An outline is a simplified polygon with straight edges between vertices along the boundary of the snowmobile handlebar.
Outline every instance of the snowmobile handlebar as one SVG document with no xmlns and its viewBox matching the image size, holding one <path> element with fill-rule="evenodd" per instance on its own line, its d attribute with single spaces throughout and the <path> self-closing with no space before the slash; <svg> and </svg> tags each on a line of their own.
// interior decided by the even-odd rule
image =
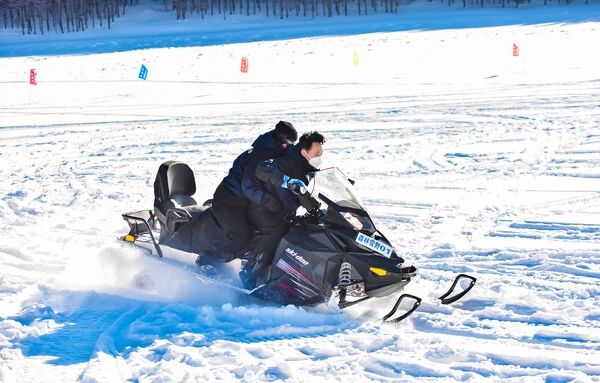
<svg viewBox="0 0 600 383">
<path fill-rule="evenodd" d="M 310 194 L 306 193 L 307 194 L 299 194 L 298 197 L 300 203 L 302 207 L 306 210 L 308 214 L 312 215 L 319 214 L 322 216 L 321 210 L 320 212 L 321 203 Z"/>
<path fill-rule="evenodd" d="M 324 214 L 320 209 L 321 203 L 309 194 L 307 193 L 298 195 L 298 197 L 300 204 L 306 211 L 305 215 L 299 216 L 287 217 L 287 221 L 291 223 L 308 222 L 317 223 L 323 218 Z"/>
</svg>

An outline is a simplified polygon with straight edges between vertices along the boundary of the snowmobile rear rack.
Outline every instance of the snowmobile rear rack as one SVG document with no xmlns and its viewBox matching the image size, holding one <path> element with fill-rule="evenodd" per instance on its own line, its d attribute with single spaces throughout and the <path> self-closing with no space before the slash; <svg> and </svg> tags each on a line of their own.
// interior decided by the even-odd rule
<svg viewBox="0 0 600 383">
<path fill-rule="evenodd" d="M 422 299 L 416 296 L 406 293 L 401 295 L 398 299 L 390 312 L 381 319 L 385 323 L 396 323 L 401 321 L 409 316 L 420 306 Z M 409 298 L 415 301 L 412 308 L 400 316 L 391 320 L 389 320 L 397 311 L 401 303 L 405 298 Z"/>
<path fill-rule="evenodd" d="M 468 293 L 472 288 L 475 284 L 477 279 L 473 277 L 466 274 L 459 274 L 455 279 L 449 290 L 444 294 L 437 299 L 440 299 L 442 304 L 446 305 L 454 302 L 458 300 Z M 464 278 L 470 280 L 469 286 L 461 292 L 455 296 L 449 297 L 452 293 L 460 280 Z"/>
<path fill-rule="evenodd" d="M 150 237 L 159 257 L 163 256 L 162 250 L 156 241 L 153 234 L 152 228 L 154 225 L 156 216 L 154 214 L 151 210 L 145 210 L 137 212 L 122 214 L 123 219 L 127 222 L 130 228 L 129 236 L 136 238 L 141 234 L 149 233 Z"/>
</svg>

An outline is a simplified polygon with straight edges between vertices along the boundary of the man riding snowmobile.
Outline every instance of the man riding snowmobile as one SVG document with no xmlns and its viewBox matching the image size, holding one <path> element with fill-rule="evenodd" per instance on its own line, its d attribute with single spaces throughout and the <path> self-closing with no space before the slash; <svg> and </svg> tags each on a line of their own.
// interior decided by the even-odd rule
<svg viewBox="0 0 600 383">
<path fill-rule="evenodd" d="M 406 263 L 383 233 L 377 229 L 365 206 L 353 190 L 353 183 L 338 168 L 317 169 L 324 140 L 320 134 L 304 134 L 297 146 L 284 156 L 261 163 L 255 173 L 263 188 L 281 203 L 281 208 L 270 223 L 278 228 L 285 227 L 284 234 L 278 238 L 268 236 L 270 227 L 260 227 L 259 238 L 266 239 L 260 252 L 253 252 L 242 273 L 256 279 L 257 274 L 267 275 L 255 289 L 242 289 L 235 280 L 229 278 L 231 270 L 236 273 L 243 262 L 233 262 L 212 276 L 200 272 L 197 278 L 250 296 L 280 304 L 310 305 L 333 301 L 343 308 L 358 304 L 372 298 L 388 296 L 402 291 L 417 273 L 416 267 Z M 194 173 L 186 163 L 170 160 L 159 165 L 154 184 L 154 204 L 152 210 L 145 209 L 122 214 L 129 227 L 129 232 L 119 239 L 142 249 L 166 262 L 192 266 L 196 257 L 220 251 L 216 245 L 226 242 L 223 231 L 214 216 L 210 200 L 200 204 L 194 198 L 196 187 Z M 422 298 L 402 292 L 389 313 L 382 318 L 385 322 L 398 322 L 412 314 L 420 305 Z M 476 277 L 460 273 L 455 278 L 449 290 L 438 298 L 442 305 L 453 303 L 465 296 L 476 283 Z M 284 220 L 285 212 L 293 212 L 299 203 L 303 207 L 287 226 Z M 405 300 L 413 300 L 413 307 L 400 316 L 399 307 Z M 295 202 L 288 209 L 284 196 Z M 289 164 L 302 164 L 297 169 Z M 274 240 L 276 249 L 269 248 Z M 310 190 L 305 186 L 310 178 Z M 315 170 L 314 177 L 308 175 Z"/>
<path fill-rule="evenodd" d="M 240 252 L 247 262 L 240 273 L 240 277 L 245 288 L 252 289 L 266 281 L 276 246 L 283 235 L 288 231 L 290 226 L 289 218 L 295 216 L 297 208 L 301 206 L 295 193 L 305 188 L 309 181 L 309 174 L 317 170 L 323 152 L 324 136 L 317 132 L 311 132 L 301 135 L 298 144 L 288 149 L 284 156 L 264 161 L 257 166 L 255 172 L 255 178 L 259 181 L 253 189 L 254 193 L 250 194 L 250 206 L 248 210 L 248 214 L 251 225 L 256 229 L 255 233 L 246 248 Z M 278 204 L 266 203 L 261 200 L 270 201 L 275 200 Z"/>
<path fill-rule="evenodd" d="M 236 158 L 227 176 L 221 181 L 214 194 L 212 202 L 212 211 L 214 216 L 224 233 L 220 251 L 205 257 L 198 257 L 199 263 L 209 262 L 216 258 L 224 262 L 234 259 L 239 251 L 250 241 L 250 225 L 248 217 L 248 209 L 250 205 L 249 195 L 256 198 L 253 193 L 254 185 L 258 181 L 254 179 L 254 173 L 257 165 L 266 159 L 279 157 L 284 154 L 288 146 L 294 143 L 297 139 L 297 132 L 291 123 L 286 121 L 279 121 L 273 130 L 260 135 L 254 142 L 251 149 L 245 151 Z M 272 204 L 278 204 L 275 199 L 266 202 Z"/>
</svg>

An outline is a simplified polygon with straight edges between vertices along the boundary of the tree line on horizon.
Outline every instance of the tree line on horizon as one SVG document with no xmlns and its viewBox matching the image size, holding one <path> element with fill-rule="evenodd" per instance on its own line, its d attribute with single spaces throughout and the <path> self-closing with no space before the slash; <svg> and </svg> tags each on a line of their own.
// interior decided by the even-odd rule
<svg viewBox="0 0 600 383">
<path fill-rule="evenodd" d="M 98 26 L 110 28 L 117 18 L 124 14 L 127 6 L 139 4 L 141 0 L 0 0 L 0 23 L 7 29 L 21 29 L 23 34 L 43 34 L 52 30 L 58 33 L 81 31 Z M 291 15 L 306 17 L 326 16 L 330 17 L 353 14 L 366 15 L 379 12 L 390 13 L 398 13 L 401 5 L 410 3 L 414 0 L 162 0 L 162 6 L 166 14 L 174 13 L 178 21 L 182 20 L 192 14 L 198 14 L 203 18 L 218 15 L 226 19 L 228 15 L 262 15 L 269 17 L 287 18 Z M 438 0 L 449 5 L 460 4 L 464 7 L 471 6 L 500 5 L 504 7 L 511 6 L 518 7 L 525 4 L 530 4 L 533 0 Z M 560 4 L 561 0 L 544 0 L 544 6 L 553 1 Z M 575 0 L 562 0 L 566 4 L 570 4 Z M 584 0 L 587 5 L 590 0 Z"/>
</svg>

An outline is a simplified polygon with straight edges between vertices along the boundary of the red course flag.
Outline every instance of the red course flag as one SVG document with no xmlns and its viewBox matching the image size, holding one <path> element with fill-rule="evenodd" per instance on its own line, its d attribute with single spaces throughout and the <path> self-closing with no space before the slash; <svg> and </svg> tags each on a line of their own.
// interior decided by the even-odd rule
<svg viewBox="0 0 600 383">
<path fill-rule="evenodd" d="M 30 69 L 30 74 L 29 83 L 32 85 L 37 85 L 36 78 L 36 76 L 37 74 L 35 69 Z"/>
<path fill-rule="evenodd" d="M 248 72 L 248 59 L 246 57 L 242 57 L 241 64 L 241 72 L 246 73 Z"/>
<path fill-rule="evenodd" d="M 519 56 L 519 47 L 515 44 L 513 44 L 513 56 L 515 57 Z"/>
</svg>

